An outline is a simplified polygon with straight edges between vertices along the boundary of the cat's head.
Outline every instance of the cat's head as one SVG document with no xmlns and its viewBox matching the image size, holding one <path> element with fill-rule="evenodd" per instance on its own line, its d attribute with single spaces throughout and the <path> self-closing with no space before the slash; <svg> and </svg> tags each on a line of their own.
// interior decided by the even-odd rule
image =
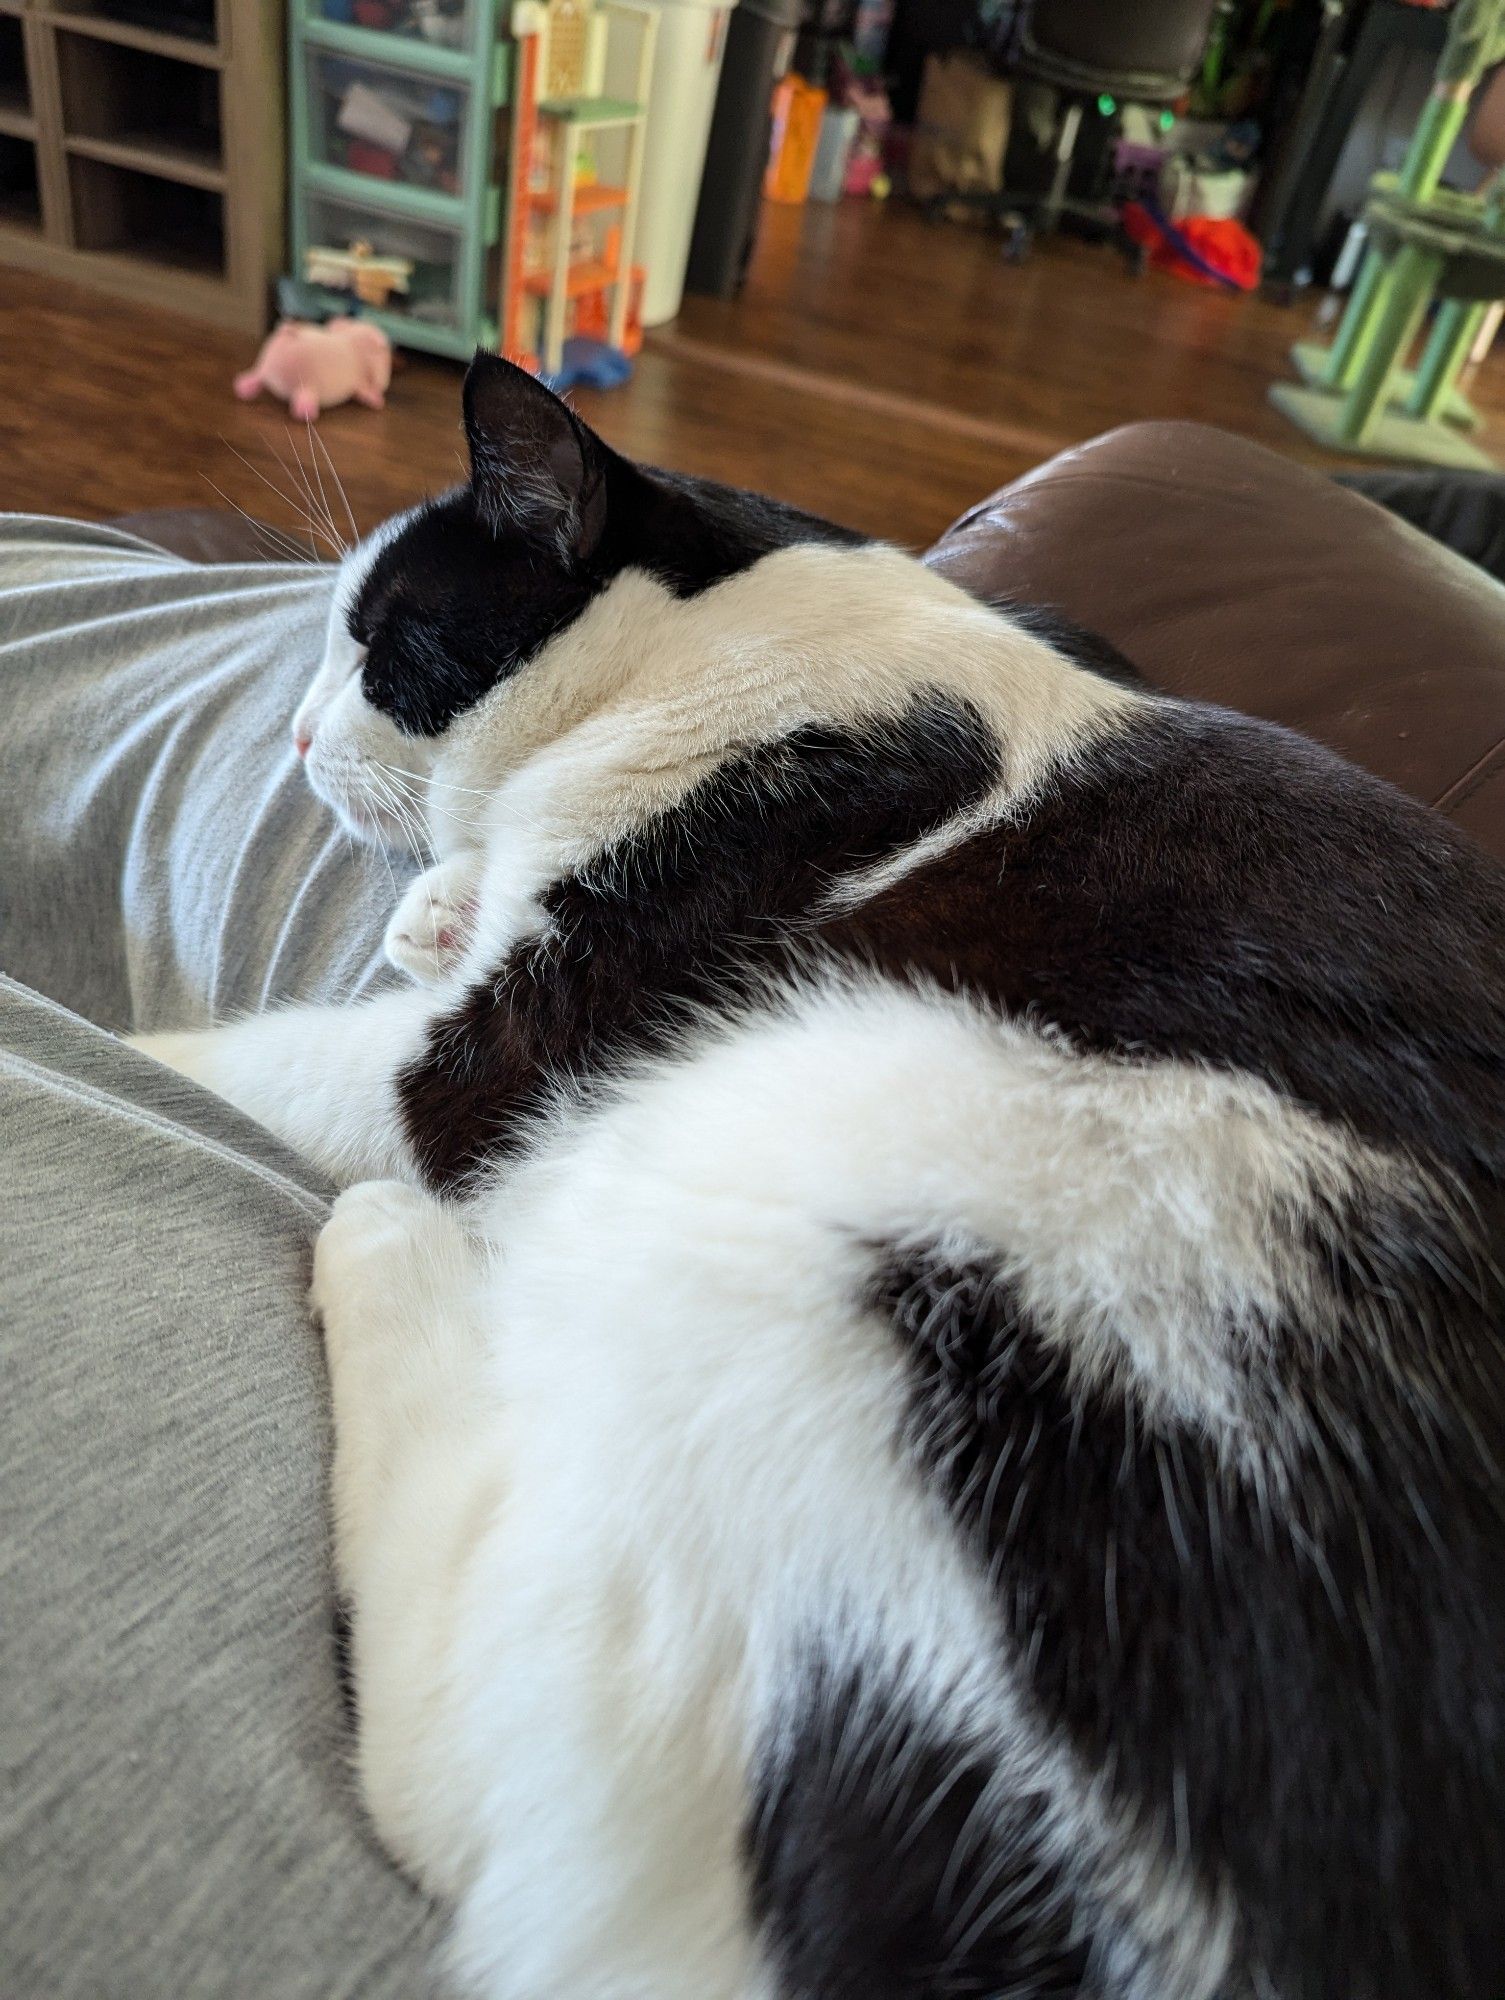
<svg viewBox="0 0 1505 2000">
<path fill-rule="evenodd" d="M 678 598 L 694 596 L 780 548 L 807 541 L 859 542 L 861 537 L 776 502 L 706 481 L 635 465 L 616 453 L 534 377 L 492 355 L 478 354 L 466 376 L 463 403 L 470 472 L 468 483 L 387 523 L 348 554 L 341 565 L 322 661 L 293 721 L 293 734 L 313 788 L 359 836 L 394 844 L 453 730 L 487 697 L 527 669 L 548 672 L 548 647 L 627 571 L 646 570 Z"/>
</svg>

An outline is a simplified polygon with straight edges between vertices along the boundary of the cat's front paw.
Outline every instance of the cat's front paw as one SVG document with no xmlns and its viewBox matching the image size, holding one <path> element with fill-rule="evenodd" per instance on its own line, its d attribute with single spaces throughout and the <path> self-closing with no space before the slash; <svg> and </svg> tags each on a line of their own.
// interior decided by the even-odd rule
<svg viewBox="0 0 1505 2000">
<path fill-rule="evenodd" d="M 383 945 L 389 961 L 420 984 L 440 984 L 462 963 L 473 936 L 482 864 L 480 855 L 457 856 L 426 871 L 408 887 L 387 929 Z"/>
<path fill-rule="evenodd" d="M 403 1260 L 430 1222 L 436 1206 L 432 1198 L 404 1182 L 393 1180 L 359 1182 L 340 1194 L 316 1242 L 310 1302 L 312 1312 L 330 1332 L 339 1320 L 332 1307 L 375 1289 L 378 1294 L 387 1290 L 394 1274 L 387 1268 L 393 1260 Z"/>
<path fill-rule="evenodd" d="M 184 1031 L 129 1035 L 123 1038 L 128 1046 L 186 1077 L 194 1081 L 203 1082 L 207 1060 L 213 1056 L 212 1036 L 202 1031 Z"/>
</svg>

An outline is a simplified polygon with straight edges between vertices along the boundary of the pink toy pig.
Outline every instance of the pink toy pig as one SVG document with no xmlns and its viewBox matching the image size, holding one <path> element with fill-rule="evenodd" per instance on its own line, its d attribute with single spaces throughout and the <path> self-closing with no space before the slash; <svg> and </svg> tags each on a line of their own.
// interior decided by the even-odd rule
<svg viewBox="0 0 1505 2000">
<path fill-rule="evenodd" d="M 392 370 L 392 345 L 383 331 L 370 322 L 341 316 L 322 326 L 298 321 L 283 320 L 265 342 L 253 368 L 235 377 L 234 391 L 241 400 L 253 400 L 264 388 L 287 401 L 295 419 L 313 421 L 323 409 L 353 398 L 371 408 L 382 409 Z"/>
</svg>

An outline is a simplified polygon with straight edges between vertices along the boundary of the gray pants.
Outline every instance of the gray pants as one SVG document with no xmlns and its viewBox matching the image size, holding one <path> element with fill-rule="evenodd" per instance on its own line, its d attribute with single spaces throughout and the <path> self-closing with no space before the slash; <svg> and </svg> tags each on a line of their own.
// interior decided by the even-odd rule
<svg viewBox="0 0 1505 2000">
<path fill-rule="evenodd" d="M 350 848 L 302 785 L 286 721 L 320 647 L 331 582 L 323 568 L 193 568 L 111 530 L 0 516 L 0 1537 L 0 1992 L 9 2000 L 155 2000 L 155 1996 L 415 1996 L 427 1990 L 438 1918 L 377 1851 L 354 1795 L 338 1680 L 323 1504 L 328 1441 L 323 1363 L 303 1305 L 310 1245 L 330 1198 L 320 1177 L 247 1121 L 100 1031 L 196 1024 L 283 998 L 337 999 L 383 980 L 378 938 L 405 872 Z"/>
</svg>

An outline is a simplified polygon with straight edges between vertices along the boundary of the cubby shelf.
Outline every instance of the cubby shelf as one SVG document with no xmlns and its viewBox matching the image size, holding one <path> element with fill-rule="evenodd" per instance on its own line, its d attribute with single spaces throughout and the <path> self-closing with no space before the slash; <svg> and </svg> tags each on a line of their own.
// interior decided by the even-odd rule
<svg viewBox="0 0 1505 2000">
<path fill-rule="evenodd" d="M 271 279 L 282 257 L 281 9 L 256 0 L 76 0 L 0 0 L 0 262 L 37 269 L 256 334 L 265 329 Z"/>
<path fill-rule="evenodd" d="M 41 230 L 41 194 L 36 142 L 37 130 L 29 92 L 25 26 L 21 20 L 8 14 L 0 16 L 0 231 L 6 228 L 34 239 Z"/>
<path fill-rule="evenodd" d="M 160 135 L 126 132 L 114 137 L 70 136 L 64 141 L 68 153 L 217 193 L 225 191 L 227 174 L 214 154 Z"/>
<path fill-rule="evenodd" d="M 38 17 L 57 29 L 79 36 L 175 61 L 186 62 L 210 69 L 219 69 L 225 66 L 226 53 L 217 42 L 163 32 L 104 15 L 53 9 L 41 12 Z"/>
</svg>

